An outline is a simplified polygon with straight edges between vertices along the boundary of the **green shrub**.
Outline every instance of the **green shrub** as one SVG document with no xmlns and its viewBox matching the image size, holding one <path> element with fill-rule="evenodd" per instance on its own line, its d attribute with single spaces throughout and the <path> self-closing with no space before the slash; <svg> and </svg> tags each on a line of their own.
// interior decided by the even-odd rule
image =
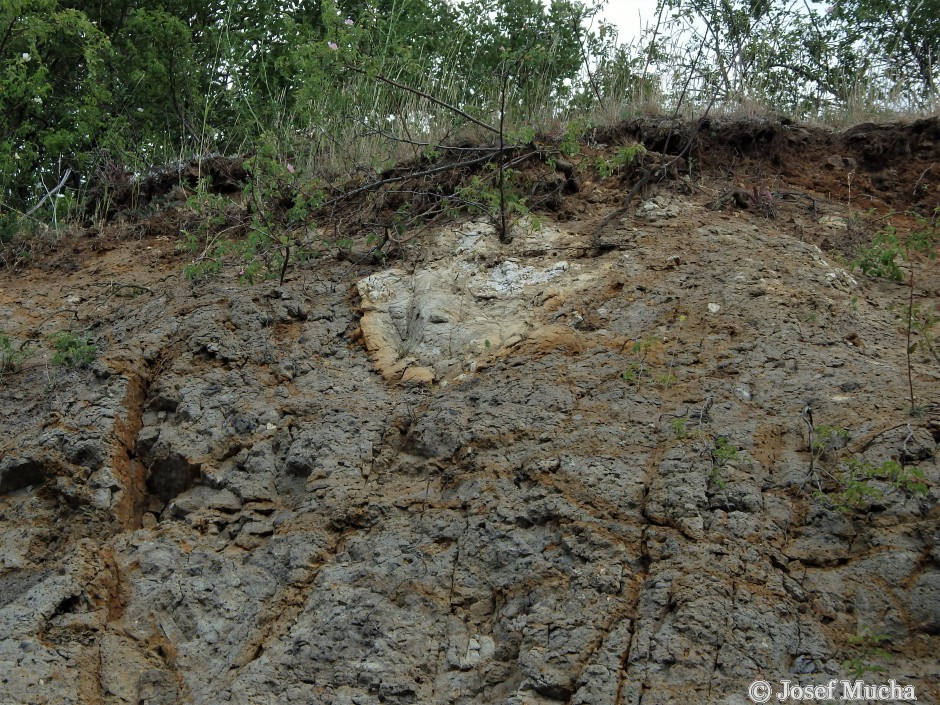
<svg viewBox="0 0 940 705">
<path fill-rule="evenodd" d="M 641 144 L 632 144 L 634 145 L 622 146 L 617 149 L 613 156 L 608 159 L 603 157 L 597 157 L 596 162 L 596 167 L 601 178 L 606 178 L 619 171 L 622 167 L 632 163 L 638 157 L 646 153 L 645 147 Z"/>
<path fill-rule="evenodd" d="M 44 174 L 48 188 L 52 188 L 67 167 L 83 167 L 108 118 L 109 82 L 105 77 L 110 44 L 106 34 L 77 9 L 62 9 L 56 0 L 6 0 L 0 7 L 0 23 L 4 37 L 0 45 L 0 201 L 24 213 L 44 192 L 37 174 Z M 49 207 L 55 207 L 54 199 L 48 199 Z"/>
<path fill-rule="evenodd" d="M 897 262 L 898 256 L 903 254 L 904 250 L 896 230 L 893 226 L 889 226 L 874 236 L 871 244 L 860 251 L 853 265 L 867 275 L 899 281 L 903 281 L 904 275 Z"/>
<path fill-rule="evenodd" d="M 34 350 L 29 343 L 24 344 L 16 349 L 7 335 L 0 330 L 0 380 L 2 380 L 7 373 L 14 373 L 18 371 L 26 360 L 34 354 Z"/>
<path fill-rule="evenodd" d="M 887 666 L 892 660 L 892 655 L 881 646 L 890 639 L 887 635 L 874 633 L 871 627 L 865 626 L 858 635 L 852 635 L 848 637 L 848 642 L 858 650 L 858 654 L 854 657 L 845 661 L 843 667 L 852 679 L 863 679 L 868 673 L 877 676 L 887 672 Z"/>
<path fill-rule="evenodd" d="M 892 492 L 900 491 L 909 496 L 926 496 L 929 490 L 923 471 L 915 467 L 903 465 L 893 460 L 885 461 L 879 465 L 856 458 L 850 458 L 842 463 L 841 468 L 832 475 L 836 489 L 826 492 L 818 490 L 815 496 L 826 505 L 844 513 L 866 510 Z M 888 489 L 882 489 L 886 485 Z"/>
<path fill-rule="evenodd" d="M 0 246 L 12 241 L 21 229 L 21 223 L 19 215 L 15 213 L 5 213 L 0 210 Z"/>
<path fill-rule="evenodd" d="M 79 334 L 68 331 L 59 331 L 52 336 L 52 341 L 55 352 L 52 359 L 53 365 L 57 366 L 76 367 L 85 366 L 94 361 L 97 353 L 96 347 L 91 337 L 86 333 Z"/>
</svg>

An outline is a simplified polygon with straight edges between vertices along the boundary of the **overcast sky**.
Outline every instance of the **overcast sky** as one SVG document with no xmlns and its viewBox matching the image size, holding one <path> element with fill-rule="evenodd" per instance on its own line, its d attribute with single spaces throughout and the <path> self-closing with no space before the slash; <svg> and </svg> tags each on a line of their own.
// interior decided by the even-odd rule
<svg viewBox="0 0 940 705">
<path fill-rule="evenodd" d="M 655 21 L 657 0 L 609 0 L 602 13 L 603 17 L 617 26 L 619 30 L 619 38 L 621 42 L 628 42 L 638 36 L 642 27 Z"/>
</svg>

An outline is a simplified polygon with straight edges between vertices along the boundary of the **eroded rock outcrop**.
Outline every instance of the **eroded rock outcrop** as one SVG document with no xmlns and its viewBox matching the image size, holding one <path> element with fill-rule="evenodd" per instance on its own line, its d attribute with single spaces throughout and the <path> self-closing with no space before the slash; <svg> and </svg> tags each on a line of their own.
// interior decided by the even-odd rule
<svg viewBox="0 0 940 705">
<path fill-rule="evenodd" d="M 150 294 L 104 306 L 90 292 L 78 307 L 95 321 L 101 356 L 90 370 L 28 366 L 2 388 L 4 442 L 0 481 L 0 701 L 30 703 L 559 703 L 742 703 L 754 678 L 826 682 L 881 656 L 864 648 L 874 634 L 892 658 L 886 675 L 917 687 L 922 703 L 938 698 L 937 655 L 940 651 L 940 551 L 937 532 L 940 479 L 930 417 L 907 417 L 903 345 L 892 309 L 901 291 L 856 279 L 796 235 L 807 222 L 734 217 L 667 194 L 645 202 L 616 232 L 619 246 L 594 257 L 582 234 L 559 223 L 522 231 L 508 248 L 478 224 L 467 223 L 426 243 L 415 265 L 345 271 L 319 264 L 283 284 L 245 287 L 226 280 L 192 285 L 155 267 L 132 270 Z M 880 463 L 916 446 L 924 451 L 906 459 L 926 477 L 927 495 L 887 492 L 865 513 L 839 512 L 814 494 L 839 456 Z M 809 404 L 817 424 L 846 429 L 841 447 L 817 451 L 813 472 L 804 413 Z M 20 310 L 8 283 L 0 307 L 25 330 L 39 322 L 54 293 Z M 940 393 L 937 371 L 917 363 L 917 394 L 926 402 Z M 100 266 L 124 274 L 118 250 Z M 78 290 L 80 272 L 60 285 Z"/>
</svg>

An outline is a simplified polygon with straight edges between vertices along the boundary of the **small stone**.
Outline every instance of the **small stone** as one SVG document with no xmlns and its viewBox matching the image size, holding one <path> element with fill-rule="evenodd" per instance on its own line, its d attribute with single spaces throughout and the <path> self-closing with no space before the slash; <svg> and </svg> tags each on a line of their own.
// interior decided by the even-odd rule
<svg viewBox="0 0 940 705">
<path fill-rule="evenodd" d="M 819 224 L 823 226 L 838 229 L 848 229 L 847 221 L 843 218 L 830 215 L 826 215 L 819 219 Z"/>
<path fill-rule="evenodd" d="M 844 340 L 856 347 L 861 348 L 865 347 L 864 343 L 860 337 L 856 332 L 851 332 L 844 336 Z"/>
<path fill-rule="evenodd" d="M 411 366 L 403 374 L 401 380 L 402 384 L 409 385 L 425 385 L 429 386 L 433 384 L 434 380 L 434 375 L 433 371 L 426 367 L 420 366 Z"/>
</svg>

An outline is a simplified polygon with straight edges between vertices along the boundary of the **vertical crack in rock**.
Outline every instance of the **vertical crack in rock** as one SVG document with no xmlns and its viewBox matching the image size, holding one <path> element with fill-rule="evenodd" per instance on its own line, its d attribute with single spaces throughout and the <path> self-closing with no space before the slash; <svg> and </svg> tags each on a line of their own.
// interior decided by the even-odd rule
<svg viewBox="0 0 940 705">
<path fill-rule="evenodd" d="M 146 471 L 138 459 L 136 451 L 136 439 L 142 425 L 143 412 L 152 380 L 145 380 L 135 373 L 127 372 L 127 389 L 122 406 L 126 417 L 115 419 L 115 435 L 119 443 L 111 457 L 116 477 L 121 486 L 120 494 L 114 505 L 115 518 L 126 528 L 130 529 L 139 527 L 146 504 Z"/>
</svg>

